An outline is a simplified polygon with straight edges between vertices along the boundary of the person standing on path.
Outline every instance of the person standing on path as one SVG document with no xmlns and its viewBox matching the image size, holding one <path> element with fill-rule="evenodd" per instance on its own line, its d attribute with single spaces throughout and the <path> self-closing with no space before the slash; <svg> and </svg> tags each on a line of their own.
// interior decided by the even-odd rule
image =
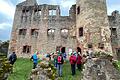
<svg viewBox="0 0 120 80">
<path fill-rule="evenodd" d="M 75 54 L 72 53 L 69 60 L 70 61 L 72 74 L 74 76 L 76 73 L 75 69 L 77 68 L 75 68 L 76 62 L 76 58 Z"/>
<path fill-rule="evenodd" d="M 38 61 L 37 52 L 36 52 L 32 55 L 31 60 L 33 60 L 33 69 L 35 69 L 37 65 Z"/>
<path fill-rule="evenodd" d="M 57 68 L 59 77 L 63 76 L 62 75 L 62 66 L 64 62 L 62 54 L 59 52 L 57 58 Z"/>
<path fill-rule="evenodd" d="M 55 67 L 57 68 L 57 54 L 56 52 L 53 56 L 54 62 L 53 62 Z"/>
<path fill-rule="evenodd" d="M 13 65 L 17 59 L 16 53 L 14 51 L 9 57 L 10 64 L 12 64 Z"/>
<path fill-rule="evenodd" d="M 81 52 L 78 52 L 77 56 L 77 60 L 76 64 L 77 62 L 77 67 L 80 72 L 82 69 L 82 57 L 80 53 Z"/>
</svg>

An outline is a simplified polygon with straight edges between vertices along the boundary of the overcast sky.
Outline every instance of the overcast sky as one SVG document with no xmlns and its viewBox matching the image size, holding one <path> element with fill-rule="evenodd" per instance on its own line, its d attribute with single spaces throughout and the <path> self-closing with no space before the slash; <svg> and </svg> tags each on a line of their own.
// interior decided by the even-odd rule
<svg viewBox="0 0 120 80">
<path fill-rule="evenodd" d="M 26 1 L 24 0 L 0 0 L 0 40 L 9 40 L 10 38 L 11 32 L 13 21 L 15 9 L 15 6 L 19 3 L 23 1 Z M 75 0 L 38 0 L 36 1 L 40 4 L 59 4 L 61 8 L 61 14 L 63 15 L 67 15 L 70 7 L 71 7 L 72 4 L 75 4 Z M 120 0 L 107 0 L 107 2 L 108 14 L 110 15 L 112 11 L 116 10 L 120 11 Z"/>
</svg>

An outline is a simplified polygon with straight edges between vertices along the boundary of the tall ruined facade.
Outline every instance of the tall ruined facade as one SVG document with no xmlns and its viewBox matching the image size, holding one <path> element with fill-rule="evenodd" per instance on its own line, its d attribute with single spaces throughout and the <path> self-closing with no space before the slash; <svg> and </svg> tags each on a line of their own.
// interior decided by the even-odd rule
<svg viewBox="0 0 120 80">
<path fill-rule="evenodd" d="M 74 4 L 71 8 L 69 12 L 70 12 L 70 15 L 68 16 L 60 16 L 60 7 L 57 5 L 46 5 L 48 4 L 38 5 L 36 1 L 37 0 L 26 0 L 26 1 L 21 3 L 16 6 L 16 10 L 14 20 L 11 37 L 9 49 L 14 49 L 18 56 L 21 56 L 28 57 L 37 50 L 38 51 L 42 53 L 52 53 L 59 49 L 60 47 L 62 52 L 68 52 L 70 48 L 71 49 L 75 50 L 76 44 L 76 38 L 74 38 L 74 35 L 70 35 L 71 32 L 73 32 L 72 30 L 75 25 L 75 12 L 76 7 Z"/>
<path fill-rule="evenodd" d="M 107 52 L 112 53 L 111 42 L 110 36 L 111 34 L 110 32 L 108 19 L 107 15 L 106 0 L 77 0 L 76 6 L 77 10 L 76 19 L 77 35 L 78 47 L 79 45 L 82 49 L 84 53 L 85 52 L 90 48 L 92 48 L 92 50 L 97 51 L 101 50 Z"/>
<path fill-rule="evenodd" d="M 54 52 L 60 48 L 62 52 L 67 52 L 67 53 L 72 50 L 76 50 L 76 49 L 85 53 L 89 48 L 95 51 L 104 51 L 110 53 L 115 52 L 113 53 L 118 53 L 117 55 L 115 54 L 112 55 L 119 56 L 120 50 L 120 25 L 119 27 L 120 21 L 120 15 L 117 11 L 113 12 L 111 16 L 107 16 L 106 0 L 76 0 L 76 5 L 74 5 L 70 8 L 69 12 L 69 16 L 61 16 L 60 13 L 60 9 L 59 5 L 46 5 L 48 4 L 38 5 L 36 1 L 37 0 L 26 0 L 16 6 L 16 10 L 14 18 L 14 20 L 11 37 L 9 49 L 9 51 L 13 49 L 17 54 L 19 56 L 23 56 L 27 57 L 35 51 L 39 51 L 42 53 L 49 53 Z M 116 38 L 115 34 L 116 35 L 118 36 Z"/>
</svg>

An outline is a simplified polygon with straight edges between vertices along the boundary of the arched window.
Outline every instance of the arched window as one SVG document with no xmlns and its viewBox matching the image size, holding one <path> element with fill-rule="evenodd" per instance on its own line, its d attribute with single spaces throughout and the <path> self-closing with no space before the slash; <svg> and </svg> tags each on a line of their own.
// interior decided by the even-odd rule
<svg viewBox="0 0 120 80">
<path fill-rule="evenodd" d="M 68 31 L 69 33 L 68 29 L 61 29 L 61 36 L 65 38 L 69 37 L 68 36 Z"/>
<path fill-rule="evenodd" d="M 48 29 L 48 34 L 54 34 L 55 30 L 53 29 Z"/>
<path fill-rule="evenodd" d="M 38 36 L 39 29 L 31 29 L 31 36 L 37 38 Z"/>
<path fill-rule="evenodd" d="M 54 37 L 55 29 L 48 29 L 48 39 L 53 40 L 54 40 Z"/>
<path fill-rule="evenodd" d="M 68 29 L 62 29 L 61 32 L 64 33 L 68 33 Z"/>
</svg>

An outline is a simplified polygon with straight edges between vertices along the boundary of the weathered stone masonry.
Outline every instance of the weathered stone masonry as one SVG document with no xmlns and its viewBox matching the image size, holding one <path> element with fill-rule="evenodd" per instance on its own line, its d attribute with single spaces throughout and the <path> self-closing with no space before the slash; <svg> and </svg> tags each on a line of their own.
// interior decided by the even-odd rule
<svg viewBox="0 0 120 80">
<path fill-rule="evenodd" d="M 120 59 L 120 15 L 118 11 L 116 9 L 115 12 L 114 10 L 110 16 L 108 16 L 110 26 L 111 34 L 111 39 L 112 45 L 113 53 L 117 53 L 113 55 L 115 56 L 115 57 L 119 59 Z"/>
<path fill-rule="evenodd" d="M 77 10 L 76 19 L 77 35 L 77 39 L 79 44 L 78 45 L 83 48 L 83 50 L 85 53 L 88 48 L 88 45 L 91 49 L 92 47 L 94 51 L 104 50 L 105 52 L 112 53 L 111 42 L 110 37 L 111 33 L 110 32 L 108 19 L 107 15 L 106 0 L 77 0 L 77 4 L 76 5 L 77 9 L 75 10 Z"/>
<path fill-rule="evenodd" d="M 30 56 L 27 54 L 31 54 L 32 53 L 36 50 L 43 52 L 41 53 L 55 52 L 58 47 L 64 47 L 65 51 L 68 52 L 69 48 L 75 50 L 76 44 L 76 40 L 73 35 L 70 35 L 71 32 L 73 32 L 72 30 L 75 25 L 75 5 L 72 6 L 70 10 L 70 16 L 60 16 L 60 7 L 57 5 L 49 5 L 45 4 L 41 5 L 37 5 L 36 1 L 33 1 L 31 4 L 30 1 L 26 1 L 22 3 L 21 3 L 16 6 L 16 10 L 15 15 L 13 26 L 11 39 L 10 44 L 10 48 L 14 47 L 15 50 L 18 56 Z"/>
<path fill-rule="evenodd" d="M 83 54 L 87 49 L 88 51 L 88 47 L 92 47 L 94 51 L 104 51 L 110 53 L 114 52 L 116 54 L 112 54 L 116 57 L 119 57 L 120 49 L 120 15 L 118 11 L 114 11 L 111 16 L 107 16 L 106 0 L 77 0 L 75 5 L 72 6 L 69 11 L 69 16 L 61 16 L 60 13 L 60 9 L 59 5 L 46 5 L 48 4 L 38 5 L 36 1 L 37 0 L 27 0 L 21 3 L 20 3 L 16 6 L 16 10 L 14 18 L 13 26 L 12 30 L 10 43 L 9 50 L 14 49 L 16 52 L 18 56 L 23 56 L 27 57 L 31 54 L 36 50 L 38 50 L 42 52 L 42 53 L 55 52 L 58 48 L 62 47 L 64 51 L 68 52 L 70 48 L 74 50 L 78 47 L 82 49 Z"/>
</svg>

